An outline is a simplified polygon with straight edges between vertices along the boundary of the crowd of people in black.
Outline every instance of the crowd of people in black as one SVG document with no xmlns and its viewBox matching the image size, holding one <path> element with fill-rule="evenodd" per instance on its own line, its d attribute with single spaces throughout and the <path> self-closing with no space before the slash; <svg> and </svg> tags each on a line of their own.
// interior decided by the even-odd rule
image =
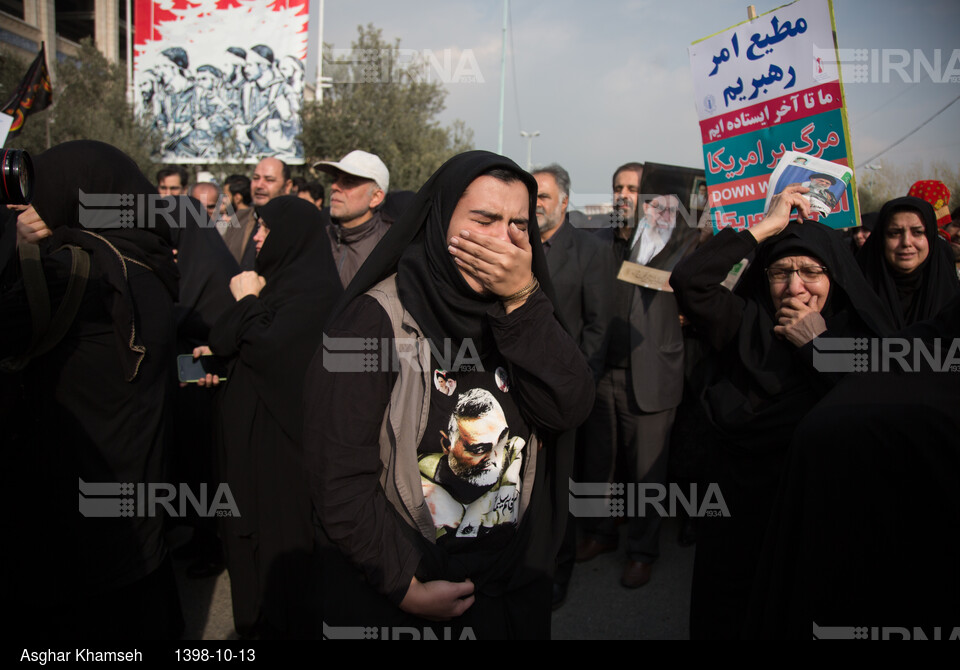
<svg viewBox="0 0 960 670">
<path fill-rule="evenodd" d="M 802 184 L 785 188 L 751 229 L 710 231 L 707 215 L 688 223 L 678 213 L 686 193 L 642 193 L 643 163 L 627 163 L 613 172 L 614 211 L 576 227 L 568 213 L 571 177 L 557 164 L 526 172 L 509 159 L 484 151 L 465 152 L 446 161 L 416 193 L 389 193 L 389 170 L 376 155 L 359 150 L 315 166 L 333 185 L 295 181 L 283 161 L 265 157 L 252 173 L 188 186 L 182 168 L 164 169 L 153 184 L 126 155 L 104 143 L 76 140 L 35 156 L 36 186 L 31 205 L 5 208 L 0 242 L 2 424 L 12 462 L 11 599 L 17 632 L 45 630 L 50 639 L 159 639 L 180 637 L 183 624 L 166 533 L 174 521 L 192 526 L 190 577 L 201 579 L 229 570 L 235 629 L 244 638 L 320 638 L 334 627 L 449 627 L 478 639 L 549 638 L 551 609 L 563 605 L 574 566 L 626 544 L 621 585 L 638 589 L 653 578 L 663 511 L 646 510 L 619 529 L 612 518 L 589 518 L 568 507 L 574 483 L 717 486 L 726 512 L 694 519 L 683 538 L 696 544 L 689 634 L 694 638 L 810 637 L 812 626 L 960 626 L 960 508 L 955 504 L 960 476 L 960 222 L 942 183 L 923 180 L 846 234 L 815 221 Z M 143 207 L 83 225 L 84 194 L 169 198 L 170 207 Z M 636 266 L 670 276 L 659 288 L 626 279 Z M 210 364 L 192 377 L 177 369 L 194 361 Z"/>
</svg>

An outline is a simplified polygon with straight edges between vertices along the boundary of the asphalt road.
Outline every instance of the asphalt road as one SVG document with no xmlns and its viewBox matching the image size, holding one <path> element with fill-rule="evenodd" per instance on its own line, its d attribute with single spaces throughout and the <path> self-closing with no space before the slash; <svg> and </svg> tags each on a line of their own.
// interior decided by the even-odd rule
<svg viewBox="0 0 960 670">
<path fill-rule="evenodd" d="M 575 568 L 565 604 L 553 614 L 553 638 L 570 640 L 587 639 L 687 639 L 691 582 L 695 547 L 683 548 L 676 543 L 679 523 L 676 519 L 666 519 L 662 528 L 661 556 L 654 568 L 651 581 L 645 586 L 634 590 L 624 589 L 619 583 L 620 572 L 625 558 L 622 551 L 605 554 Z M 226 571 L 214 578 L 193 580 L 184 575 L 189 560 L 174 562 L 187 626 L 183 639 L 223 640 L 238 639 L 233 627 L 230 596 L 229 577 Z M 177 529 L 171 539 L 173 545 L 185 541 L 187 530 Z"/>
</svg>

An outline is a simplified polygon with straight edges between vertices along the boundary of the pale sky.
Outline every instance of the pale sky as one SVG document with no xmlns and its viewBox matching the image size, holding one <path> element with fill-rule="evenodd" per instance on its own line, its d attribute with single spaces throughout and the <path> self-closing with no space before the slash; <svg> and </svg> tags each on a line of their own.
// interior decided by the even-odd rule
<svg viewBox="0 0 960 670">
<path fill-rule="evenodd" d="M 534 165 L 557 161 L 571 172 L 575 204 L 595 203 L 610 200 L 610 177 L 615 166 L 634 159 L 702 168 L 703 160 L 687 46 L 746 19 L 747 4 L 725 0 L 596 0 L 590 3 L 561 0 L 511 0 L 512 43 L 508 31 L 503 153 L 525 167 L 528 144 L 519 131 L 541 131 L 531 147 Z M 839 48 L 881 50 L 872 83 L 852 83 L 845 69 L 844 81 L 854 161 L 857 166 L 921 124 L 960 94 L 960 42 L 955 35 L 960 22 L 960 4 L 952 0 L 833 0 Z M 447 108 L 440 120 L 445 125 L 460 118 L 473 130 L 476 148 L 497 151 L 503 0 L 327 0 L 323 40 L 337 48 L 349 48 L 360 24 L 374 23 L 389 41 L 400 37 L 402 49 L 431 50 L 441 59 L 445 49 L 451 50 L 453 70 L 459 62 L 469 70 L 474 62 L 484 83 L 447 83 Z M 960 105 L 959 101 L 915 134 L 872 164 L 941 160 L 960 167 Z M 940 73 L 954 71 L 957 82 L 935 83 L 923 68 L 913 77 L 916 50 L 932 63 L 940 56 Z M 895 49 L 906 50 L 909 84 L 891 69 L 884 84 L 883 58 L 901 60 Z M 760 0 L 755 6 L 761 15 L 786 3 Z"/>
</svg>

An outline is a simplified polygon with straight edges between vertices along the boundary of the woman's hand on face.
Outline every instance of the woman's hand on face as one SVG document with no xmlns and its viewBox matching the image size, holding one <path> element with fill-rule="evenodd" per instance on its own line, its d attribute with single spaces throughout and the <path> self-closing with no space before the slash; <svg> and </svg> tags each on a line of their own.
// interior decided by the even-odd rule
<svg viewBox="0 0 960 670">
<path fill-rule="evenodd" d="M 819 296 L 813 295 L 809 304 L 805 304 L 798 297 L 791 297 L 784 299 L 776 315 L 779 324 L 774 327 L 774 333 L 797 347 L 803 346 L 827 330 L 825 321 L 820 312 Z"/>
<path fill-rule="evenodd" d="M 507 229 L 509 241 L 502 240 L 497 237 L 464 230 L 459 237 L 450 238 L 451 252 L 457 265 L 473 276 L 487 291 L 499 297 L 506 297 L 521 290 L 532 281 L 532 249 L 527 232 L 511 222 Z"/>
<path fill-rule="evenodd" d="M 781 232 L 789 223 L 792 210 L 796 208 L 799 212 L 801 220 L 810 218 L 811 211 L 809 203 L 802 194 L 809 192 L 808 188 L 798 185 L 789 185 L 782 192 L 772 197 L 770 208 L 769 208 L 764 219 L 749 229 L 759 243 Z"/>
<path fill-rule="evenodd" d="M 18 246 L 21 242 L 35 243 L 44 238 L 51 236 L 52 232 L 42 219 L 33 206 L 24 207 L 9 207 L 12 209 L 19 209 L 21 212 L 17 219 Z"/>
<path fill-rule="evenodd" d="M 233 277 L 230 282 L 230 290 L 236 300 L 239 300 L 249 295 L 258 296 L 265 286 L 265 279 L 253 271 L 245 271 Z"/>
</svg>

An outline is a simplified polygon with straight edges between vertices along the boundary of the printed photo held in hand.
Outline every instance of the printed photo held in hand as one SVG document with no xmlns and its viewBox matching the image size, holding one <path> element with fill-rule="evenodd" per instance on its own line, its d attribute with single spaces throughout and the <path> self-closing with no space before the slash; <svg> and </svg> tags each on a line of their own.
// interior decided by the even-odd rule
<svg viewBox="0 0 960 670">
<path fill-rule="evenodd" d="M 853 173 L 851 168 L 836 163 L 797 152 L 787 152 L 780 160 L 771 176 L 768 184 L 765 210 L 769 211 L 773 197 L 792 184 L 806 187 L 805 197 L 816 216 L 812 220 L 819 220 L 827 218 L 831 212 L 839 210 L 844 193 L 851 182 Z"/>
</svg>

